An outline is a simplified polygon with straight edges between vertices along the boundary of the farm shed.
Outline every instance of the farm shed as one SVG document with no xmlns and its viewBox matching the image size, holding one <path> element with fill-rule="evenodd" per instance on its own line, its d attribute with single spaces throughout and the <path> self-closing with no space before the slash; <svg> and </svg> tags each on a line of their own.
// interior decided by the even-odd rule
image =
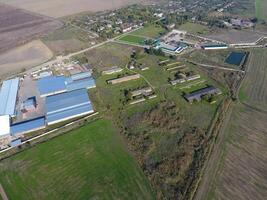
<svg viewBox="0 0 267 200">
<path fill-rule="evenodd" d="M 14 135 L 18 135 L 27 133 L 45 128 L 45 117 L 40 117 L 38 118 L 37 118 L 21 122 L 12 124 L 11 127 L 11 134 Z"/>
<path fill-rule="evenodd" d="M 136 75 L 131 75 L 122 77 L 120 78 L 109 80 L 106 82 L 109 84 L 116 84 L 129 81 L 132 80 L 138 79 L 140 78 L 140 74 L 134 74 Z"/>
<path fill-rule="evenodd" d="M 217 88 L 216 88 L 213 86 L 208 86 L 210 87 L 203 88 L 196 91 L 192 93 L 188 94 L 184 96 L 187 101 L 191 103 L 196 100 L 197 101 L 201 101 L 201 98 L 206 95 L 217 95 L 221 94 L 221 90 Z"/>
<path fill-rule="evenodd" d="M 90 78 L 92 76 L 91 72 L 80 72 L 82 73 L 77 73 L 70 76 L 72 77 L 70 77 L 72 81 L 80 80 L 83 79 Z"/>
<path fill-rule="evenodd" d="M 61 93 L 66 91 L 66 87 L 65 82 L 66 78 L 63 76 L 50 76 L 38 80 L 37 83 L 37 84 L 41 97 L 44 97 L 52 95 Z"/>
<path fill-rule="evenodd" d="M 88 94 L 86 89 L 80 89 L 82 90 L 77 90 L 69 92 L 59 94 L 47 97 L 46 100 L 47 121 L 48 125 L 54 124 L 59 122 L 77 117 L 92 113 L 94 112 L 93 108 L 89 99 Z"/>
<path fill-rule="evenodd" d="M 108 75 L 116 73 L 121 72 L 123 69 L 116 66 L 113 67 L 107 70 L 102 71 L 103 76 L 104 75 Z"/>
<path fill-rule="evenodd" d="M 94 79 L 91 77 L 91 73 L 89 72 L 83 72 L 85 73 L 81 73 L 73 75 L 70 77 L 66 78 L 66 82 L 67 91 L 70 91 L 82 89 L 88 89 L 95 88 L 96 86 Z"/>
<path fill-rule="evenodd" d="M 3 82 L 2 87 L 0 93 L 0 115 L 6 115 L 15 116 L 15 109 L 17 97 L 19 85 L 19 78 L 14 79 L 8 80 Z"/>
<path fill-rule="evenodd" d="M 227 49 L 228 47 L 228 45 L 224 44 L 205 44 L 201 46 L 202 49 L 207 50 L 214 50 L 223 49 Z"/>
</svg>

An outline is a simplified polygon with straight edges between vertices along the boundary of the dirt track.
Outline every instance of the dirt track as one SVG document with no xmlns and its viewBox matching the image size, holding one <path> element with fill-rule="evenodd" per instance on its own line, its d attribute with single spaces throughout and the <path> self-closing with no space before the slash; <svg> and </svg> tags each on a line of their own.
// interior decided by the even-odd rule
<svg viewBox="0 0 267 200">
<path fill-rule="evenodd" d="M 1 196 L 3 200 L 8 200 L 8 198 L 1 184 L 0 185 L 0 198 Z"/>
</svg>

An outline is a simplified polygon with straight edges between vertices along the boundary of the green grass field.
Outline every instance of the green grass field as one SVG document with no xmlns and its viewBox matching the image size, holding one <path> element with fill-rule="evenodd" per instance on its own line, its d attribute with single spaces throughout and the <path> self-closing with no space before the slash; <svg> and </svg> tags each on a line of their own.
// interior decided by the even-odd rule
<svg viewBox="0 0 267 200">
<path fill-rule="evenodd" d="M 190 33 L 195 34 L 203 34 L 207 32 L 208 32 L 208 27 L 200 24 L 192 23 L 188 22 L 184 24 L 179 27 L 179 29 L 184 30 Z"/>
<path fill-rule="evenodd" d="M 165 29 L 158 25 L 148 24 L 150 25 L 146 25 L 142 28 L 131 33 L 131 34 L 140 36 L 145 37 L 152 38 L 156 38 L 160 36 L 160 35 L 165 33 Z"/>
<path fill-rule="evenodd" d="M 104 120 L 99 120 L 81 128 L 22 152 L 12 157 L 5 160 L 0 163 L 0 180 L 9 198 L 12 199 L 28 200 L 33 199 L 65 199 L 127 199 L 154 199 L 152 191 L 148 182 L 141 171 L 137 166 L 135 162 L 125 149 L 111 122 Z"/>
<path fill-rule="evenodd" d="M 133 35 L 129 34 L 124 36 L 123 36 L 118 39 L 120 41 L 132 44 L 137 44 L 141 45 L 145 43 L 143 42 L 147 39 L 144 37 Z"/>
<path fill-rule="evenodd" d="M 258 19 L 267 20 L 267 0 L 255 0 L 256 18 L 257 17 Z"/>
</svg>

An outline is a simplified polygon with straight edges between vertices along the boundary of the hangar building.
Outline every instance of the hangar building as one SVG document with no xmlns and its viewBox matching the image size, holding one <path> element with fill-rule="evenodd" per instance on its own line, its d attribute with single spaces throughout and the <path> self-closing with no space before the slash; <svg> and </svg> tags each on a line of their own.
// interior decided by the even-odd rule
<svg viewBox="0 0 267 200">
<path fill-rule="evenodd" d="M 15 116 L 15 110 L 17 97 L 19 85 L 19 78 L 14 79 L 8 80 L 3 82 L 2 87 L 0 93 L 0 115 L 10 115 L 11 117 Z"/>
<path fill-rule="evenodd" d="M 37 81 L 37 84 L 40 94 L 41 97 L 45 97 L 57 94 L 64 92 L 66 92 L 65 77 L 63 76 L 51 76 L 43 78 L 42 78 Z"/>
<path fill-rule="evenodd" d="M 93 108 L 89 99 L 88 94 L 86 89 L 80 89 L 82 90 L 77 90 L 69 92 L 59 94 L 47 97 L 46 99 L 46 103 L 47 121 L 48 125 L 54 124 L 59 122 L 77 117 L 92 113 L 94 112 Z"/>
</svg>

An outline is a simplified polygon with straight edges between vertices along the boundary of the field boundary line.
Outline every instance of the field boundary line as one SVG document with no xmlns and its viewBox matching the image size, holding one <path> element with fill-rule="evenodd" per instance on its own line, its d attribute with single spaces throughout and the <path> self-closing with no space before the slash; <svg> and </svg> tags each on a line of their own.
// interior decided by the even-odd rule
<svg viewBox="0 0 267 200">
<path fill-rule="evenodd" d="M 8 200 L 7 194 L 6 194 L 4 189 L 1 184 L 0 182 L 0 196 L 1 196 L 3 200 Z"/>
</svg>

